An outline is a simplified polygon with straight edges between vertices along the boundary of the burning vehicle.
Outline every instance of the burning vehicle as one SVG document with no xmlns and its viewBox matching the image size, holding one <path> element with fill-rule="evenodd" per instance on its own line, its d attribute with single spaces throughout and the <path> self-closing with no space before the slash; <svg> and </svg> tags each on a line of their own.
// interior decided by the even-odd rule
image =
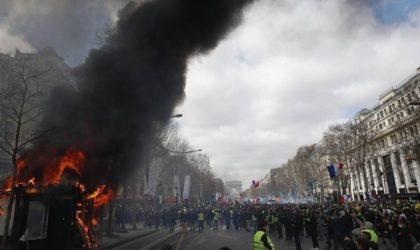
<svg viewBox="0 0 420 250">
<path fill-rule="evenodd" d="M 12 176 L 6 182 L 4 189 L 0 194 L 0 204 L 1 208 L 0 219 L 0 230 L 4 229 L 4 210 L 10 199 L 13 199 L 12 215 L 9 231 L 9 244 L 14 249 L 94 249 L 99 247 L 96 237 L 94 228 L 97 224 L 97 218 L 98 208 L 109 201 L 114 196 L 113 192 L 104 185 L 99 186 L 92 193 L 87 192 L 84 186 L 80 181 L 80 172 L 84 164 L 85 156 L 81 151 L 69 150 L 55 165 L 50 167 L 51 171 L 48 179 L 38 183 L 35 177 L 30 178 L 27 182 L 19 182 L 14 187 L 10 186 Z M 19 160 L 17 176 L 21 176 L 26 166 L 25 159 Z M 4 231 L 0 231 L 3 236 Z"/>
</svg>

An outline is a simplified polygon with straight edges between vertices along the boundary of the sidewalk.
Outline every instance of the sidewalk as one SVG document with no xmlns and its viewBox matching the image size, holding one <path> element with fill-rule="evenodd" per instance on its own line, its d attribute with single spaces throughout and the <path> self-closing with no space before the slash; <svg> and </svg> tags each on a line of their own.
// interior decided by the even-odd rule
<svg viewBox="0 0 420 250">
<path fill-rule="evenodd" d="M 157 231 L 153 228 L 144 228 L 143 226 L 139 225 L 138 225 L 136 230 L 132 230 L 132 226 L 127 224 L 126 226 L 127 232 L 128 233 L 114 232 L 113 232 L 111 237 L 108 237 L 104 235 L 99 239 L 98 237 L 99 245 L 100 245 L 99 249 L 101 250 L 105 250 L 110 248 L 114 248 L 121 245 L 125 244 L 129 242 L 137 239 L 151 234 Z"/>
</svg>

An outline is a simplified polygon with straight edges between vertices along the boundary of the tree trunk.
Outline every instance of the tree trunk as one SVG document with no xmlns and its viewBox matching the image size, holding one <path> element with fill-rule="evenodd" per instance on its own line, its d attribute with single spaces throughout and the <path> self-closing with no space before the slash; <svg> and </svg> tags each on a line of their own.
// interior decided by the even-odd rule
<svg viewBox="0 0 420 250">
<path fill-rule="evenodd" d="M 9 235 L 9 227 L 12 210 L 13 203 L 15 198 L 14 191 L 14 189 L 16 181 L 16 177 L 17 173 L 16 174 L 17 166 L 17 162 L 15 154 L 12 158 L 14 169 L 13 168 L 12 184 L 11 189 L 12 187 L 11 194 L 7 208 L 7 215 L 6 213 L 4 228 L 3 232 L 3 236 L 0 248 L 2 250 L 6 250 L 6 247 L 7 239 Z"/>
<path fill-rule="evenodd" d="M 9 232 L 9 227 L 11 215 L 12 207 L 14 200 L 14 195 L 12 194 L 9 200 L 7 208 L 7 212 L 5 220 L 4 228 L 4 232 L 1 244 L 1 250 L 6 250 L 6 244 Z"/>
</svg>

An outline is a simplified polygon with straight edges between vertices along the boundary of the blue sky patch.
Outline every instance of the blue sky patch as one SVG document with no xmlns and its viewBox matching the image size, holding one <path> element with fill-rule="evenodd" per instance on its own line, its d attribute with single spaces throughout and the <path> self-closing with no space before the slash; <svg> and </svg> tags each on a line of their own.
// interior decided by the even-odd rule
<svg viewBox="0 0 420 250">
<path fill-rule="evenodd" d="M 373 9 L 375 16 L 380 23 L 389 24 L 395 24 L 407 21 L 410 13 L 414 11 L 420 7 L 420 0 L 368 0 Z"/>
</svg>

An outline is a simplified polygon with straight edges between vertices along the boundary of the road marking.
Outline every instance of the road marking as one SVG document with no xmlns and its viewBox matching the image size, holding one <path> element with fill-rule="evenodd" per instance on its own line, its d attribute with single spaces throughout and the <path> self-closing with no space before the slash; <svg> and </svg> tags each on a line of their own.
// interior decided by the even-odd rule
<svg viewBox="0 0 420 250">
<path fill-rule="evenodd" d="M 180 246 L 185 234 L 183 233 L 178 241 L 177 246 L 175 250 L 179 250 Z"/>
</svg>

